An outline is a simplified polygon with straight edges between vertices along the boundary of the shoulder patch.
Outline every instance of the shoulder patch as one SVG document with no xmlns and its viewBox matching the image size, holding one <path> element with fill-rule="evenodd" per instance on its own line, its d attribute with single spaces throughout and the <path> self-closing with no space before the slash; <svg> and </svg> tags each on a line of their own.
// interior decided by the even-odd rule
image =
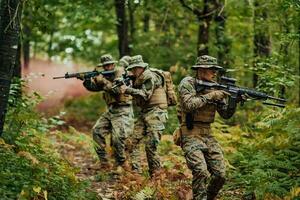
<svg viewBox="0 0 300 200">
<path fill-rule="evenodd" d="M 189 92 L 193 92 L 195 90 L 194 85 L 194 81 L 192 77 L 186 77 L 180 82 L 179 86 L 179 90 L 185 89 L 189 91 Z"/>
<path fill-rule="evenodd" d="M 145 85 L 145 89 L 148 90 L 150 90 L 153 86 L 151 79 L 148 79 L 144 81 L 146 82 L 142 83 Z"/>
</svg>

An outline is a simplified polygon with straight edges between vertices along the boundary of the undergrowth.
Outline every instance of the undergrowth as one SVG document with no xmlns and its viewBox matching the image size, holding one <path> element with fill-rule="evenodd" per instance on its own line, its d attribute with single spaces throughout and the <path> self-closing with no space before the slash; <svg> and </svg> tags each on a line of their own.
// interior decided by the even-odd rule
<svg viewBox="0 0 300 200">
<path fill-rule="evenodd" d="M 12 86 L 10 93 L 9 106 L 8 112 L 6 116 L 6 122 L 5 131 L 2 138 L 0 138 L 0 181 L 1 179 L 0 194 L 1 200 L 21 199 L 45 199 L 52 200 L 97 199 L 94 193 L 87 190 L 90 183 L 79 181 L 75 175 L 76 170 L 60 157 L 60 156 L 54 149 L 51 143 L 46 136 L 50 129 L 63 123 L 57 116 L 50 119 L 42 118 L 34 109 L 36 105 L 41 99 L 39 95 L 35 93 L 31 95 L 21 94 L 21 89 L 25 82 L 16 81 Z"/>
</svg>

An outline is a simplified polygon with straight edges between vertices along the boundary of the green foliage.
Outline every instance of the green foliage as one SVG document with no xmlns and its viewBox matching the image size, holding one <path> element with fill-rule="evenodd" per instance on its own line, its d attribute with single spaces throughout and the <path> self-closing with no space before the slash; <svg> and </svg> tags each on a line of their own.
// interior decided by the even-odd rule
<svg viewBox="0 0 300 200">
<path fill-rule="evenodd" d="M 3 138 L 0 138 L 0 152 L 1 156 L 0 167 L 0 176 L 1 182 L 0 193 L 1 199 L 47 199 L 51 200 L 80 199 L 96 199 L 95 194 L 85 191 L 89 183 L 80 181 L 75 177 L 76 170 L 68 165 L 69 164 L 60 158 L 59 154 L 55 151 L 49 140 L 45 137 L 47 132 L 56 124 L 61 122 L 58 118 L 49 120 L 43 118 L 33 110 L 37 103 L 41 100 L 40 96 L 36 94 L 30 95 L 25 95 L 20 96 L 20 90 L 25 82 L 21 82 L 22 84 L 18 83 L 14 83 L 11 88 L 10 105 L 9 111 L 7 115 L 7 121 Z"/>
<path fill-rule="evenodd" d="M 145 187 L 144 189 L 140 191 L 133 197 L 135 200 L 139 200 L 154 199 L 153 196 L 155 191 L 154 189 L 149 187 Z"/>
<path fill-rule="evenodd" d="M 166 127 L 164 131 L 165 134 L 173 134 L 174 130 L 178 127 L 179 124 L 177 116 L 177 111 L 175 106 L 171 107 L 169 107 L 168 110 L 168 119 L 166 125 L 165 125 Z"/>
<path fill-rule="evenodd" d="M 64 109 L 65 114 L 64 119 L 67 121 L 79 122 L 82 124 L 86 124 L 90 126 L 94 124 L 99 117 L 101 113 L 105 111 L 106 109 L 106 105 L 100 93 L 96 93 L 86 97 L 82 97 L 74 100 L 69 100 L 65 102 Z"/>
<path fill-rule="evenodd" d="M 252 132 L 249 134 L 234 130 L 233 128 L 229 129 L 225 127 L 232 135 L 229 141 L 223 141 L 225 148 L 228 152 L 228 157 L 231 168 L 230 173 L 231 189 L 236 188 L 244 188 L 247 193 L 255 192 L 257 199 L 263 199 L 270 194 L 282 198 L 286 196 L 297 197 L 290 194 L 293 189 L 299 187 L 300 181 L 299 173 L 300 165 L 300 156 L 299 152 L 300 132 L 299 122 L 300 116 L 300 108 L 291 107 L 281 112 L 267 109 L 260 115 L 253 116 L 249 119 L 253 125 L 251 128 Z"/>
</svg>

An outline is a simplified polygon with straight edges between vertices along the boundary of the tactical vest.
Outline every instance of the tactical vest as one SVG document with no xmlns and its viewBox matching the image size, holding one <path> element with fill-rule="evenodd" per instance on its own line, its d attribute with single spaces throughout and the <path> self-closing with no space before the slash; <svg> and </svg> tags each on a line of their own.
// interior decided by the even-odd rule
<svg viewBox="0 0 300 200">
<path fill-rule="evenodd" d="M 132 99 L 132 97 L 131 96 L 126 94 L 114 95 L 108 92 L 103 92 L 103 98 L 105 101 L 107 105 L 116 104 L 114 103 L 122 105 L 129 104 L 129 103 Z"/>
<path fill-rule="evenodd" d="M 169 71 L 165 71 L 158 69 L 154 68 L 150 68 L 150 72 L 151 71 L 155 73 L 161 77 L 163 82 L 163 88 L 165 91 L 167 101 L 167 105 L 169 106 L 173 106 L 177 105 L 177 98 L 173 82 L 171 74 Z"/>
<path fill-rule="evenodd" d="M 130 95 L 126 94 L 120 94 L 116 95 L 106 91 L 104 92 L 103 93 L 103 98 L 105 101 L 107 105 L 115 104 L 122 105 L 131 104 L 132 98 Z M 115 76 L 112 80 L 108 79 L 107 80 L 112 83 L 113 83 L 114 80 L 120 77 L 121 77 L 124 72 L 124 70 L 120 68 L 118 68 L 117 70 L 116 68 Z"/>
<path fill-rule="evenodd" d="M 149 101 L 148 102 L 149 107 L 152 107 L 157 106 L 163 109 L 167 108 L 168 106 L 167 102 L 167 98 L 165 90 L 161 85 L 160 87 L 159 87 L 155 89 L 154 90 L 152 95 Z"/>
<path fill-rule="evenodd" d="M 194 123 L 201 122 L 206 123 L 210 123 L 214 122 L 216 110 L 216 105 L 214 104 L 207 104 L 202 107 L 196 110 L 192 113 L 193 117 L 193 121 Z M 182 112 L 182 116 L 181 116 L 183 123 L 186 123 L 186 114 L 188 113 Z M 204 95 L 212 91 L 213 90 L 204 90 L 204 91 L 198 94 L 197 95 L 197 96 Z"/>
<path fill-rule="evenodd" d="M 164 109 L 168 107 L 167 100 L 166 92 L 164 88 L 163 84 L 161 85 L 156 85 L 152 95 L 150 99 L 147 101 L 146 101 L 142 98 L 136 98 L 136 104 L 142 108 L 149 108 L 154 107 L 156 106 L 161 108 Z M 134 87 L 138 89 L 141 89 L 144 81 L 144 78 L 142 74 L 134 83 Z M 155 73 L 155 76 L 159 76 L 159 75 Z M 162 83 L 164 81 L 162 78 Z M 150 72 L 153 73 L 154 75 L 154 72 Z M 161 78 L 163 77 L 159 77 Z"/>
</svg>

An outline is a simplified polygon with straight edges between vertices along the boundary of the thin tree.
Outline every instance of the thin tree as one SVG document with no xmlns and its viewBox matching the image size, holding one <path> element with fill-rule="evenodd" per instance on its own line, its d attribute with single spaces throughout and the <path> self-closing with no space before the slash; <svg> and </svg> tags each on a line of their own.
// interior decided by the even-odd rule
<svg viewBox="0 0 300 200">
<path fill-rule="evenodd" d="M 254 3 L 254 52 L 255 60 L 254 67 L 257 67 L 257 63 L 261 62 L 270 56 L 271 52 L 271 43 L 270 39 L 269 28 L 267 24 L 268 15 L 266 7 L 266 5 L 261 5 L 261 1 L 257 0 L 255 0 Z M 253 86 L 256 87 L 258 83 L 258 76 L 255 72 L 253 75 Z"/>
<path fill-rule="evenodd" d="M 28 68 L 29 67 L 30 57 L 30 36 L 31 32 L 29 27 L 28 25 L 24 25 L 23 30 L 23 34 L 24 38 L 23 36 L 22 46 L 23 60 L 24 64 L 24 68 Z"/>
<path fill-rule="evenodd" d="M 218 63 L 222 66 L 226 68 L 230 65 L 230 60 L 228 55 L 230 51 L 231 46 L 231 42 L 227 35 L 226 37 L 225 31 L 226 25 L 227 15 L 224 9 L 225 7 L 224 2 L 221 0 L 216 0 L 215 2 L 217 7 L 221 8 L 220 12 L 216 15 L 215 16 L 214 21 L 216 24 L 215 32 L 216 36 L 216 41 L 217 51 Z"/>
<path fill-rule="evenodd" d="M 185 0 L 179 0 L 182 6 L 193 13 L 196 17 L 199 23 L 198 30 L 198 31 L 197 54 L 200 55 L 209 54 L 209 50 L 208 46 L 209 42 L 209 31 L 211 23 L 213 19 L 214 14 L 218 11 L 218 7 L 215 5 L 219 5 L 214 2 L 216 1 L 203 0 L 203 8 L 201 9 L 194 6 L 191 6 L 187 4 Z"/>
<path fill-rule="evenodd" d="M 0 64 L 0 136 L 2 135 L 3 131 L 5 116 L 7 109 L 7 105 L 9 93 L 11 82 L 11 80 L 13 73 L 16 60 L 17 51 L 19 40 L 20 24 L 21 4 L 21 0 L 1 0 L 0 3 Z"/>
<path fill-rule="evenodd" d="M 117 21 L 117 26 L 118 44 L 120 58 L 121 57 L 125 55 L 129 55 L 130 53 L 129 43 L 128 34 L 128 23 L 126 15 L 126 4 L 125 6 L 126 0 L 115 0 L 115 5 Z"/>
<path fill-rule="evenodd" d="M 145 10 L 144 8 L 143 24 L 143 28 L 144 32 L 148 32 L 149 31 L 150 23 L 150 15 L 149 6 L 150 8 L 149 4 L 149 0 L 145 0 L 144 2 L 144 6 Z"/>
</svg>

